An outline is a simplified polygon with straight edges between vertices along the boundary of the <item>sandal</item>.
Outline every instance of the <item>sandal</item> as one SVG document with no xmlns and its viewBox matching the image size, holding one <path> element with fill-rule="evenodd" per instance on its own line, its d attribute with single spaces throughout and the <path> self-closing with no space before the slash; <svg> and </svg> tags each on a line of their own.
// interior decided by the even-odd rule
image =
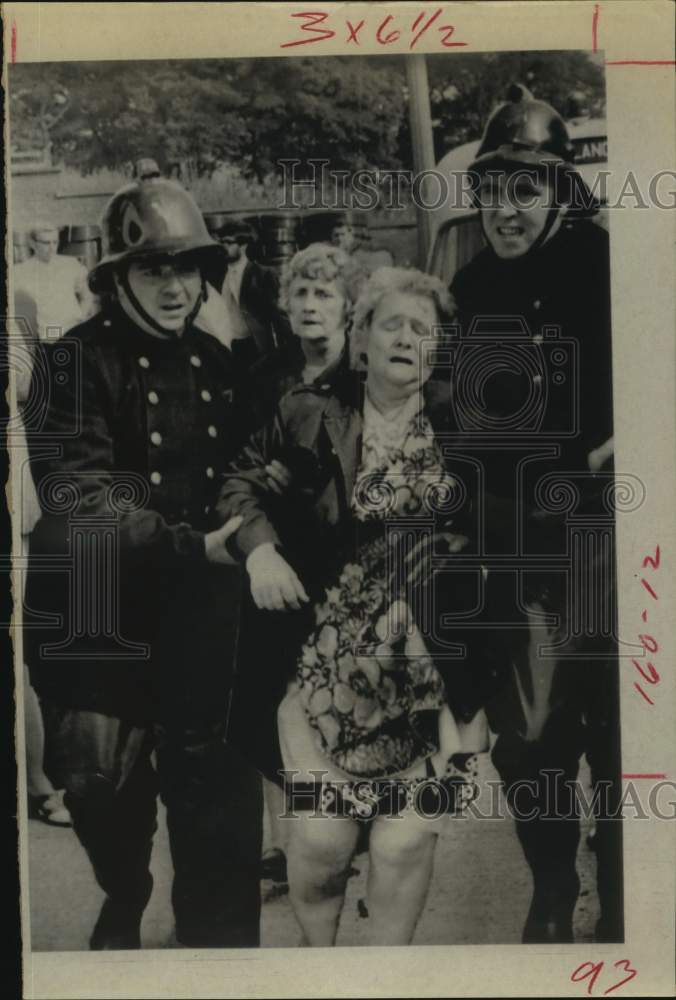
<svg viewBox="0 0 676 1000">
<path fill-rule="evenodd" d="M 261 870 L 260 875 L 261 879 L 270 880 L 276 883 L 287 883 L 287 870 L 286 857 L 283 851 L 278 848 L 271 848 L 264 852 L 261 859 Z"/>
<path fill-rule="evenodd" d="M 59 790 L 50 794 L 44 795 L 29 796 L 28 803 L 28 815 L 30 819 L 36 819 L 48 825 L 63 827 L 72 827 L 71 816 L 63 801 L 64 790 Z"/>
</svg>

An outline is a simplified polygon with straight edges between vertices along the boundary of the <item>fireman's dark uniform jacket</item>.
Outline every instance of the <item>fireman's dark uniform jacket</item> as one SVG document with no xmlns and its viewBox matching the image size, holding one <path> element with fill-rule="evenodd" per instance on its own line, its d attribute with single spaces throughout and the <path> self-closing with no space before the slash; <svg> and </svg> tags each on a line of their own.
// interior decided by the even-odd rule
<svg viewBox="0 0 676 1000">
<path fill-rule="evenodd" d="M 540 509 L 534 492 L 536 480 L 550 472 L 570 473 L 581 491 L 581 502 L 591 508 L 607 479 L 589 477 L 588 454 L 612 437 L 612 384 L 609 285 L 609 245 L 607 232 L 589 221 L 567 223 L 536 252 L 513 260 L 501 260 L 487 247 L 454 277 L 451 288 L 458 306 L 458 319 L 467 350 L 471 349 L 472 335 L 485 340 L 487 357 L 492 343 L 508 351 L 511 340 L 517 354 L 515 369 L 496 373 L 485 388 L 485 406 L 496 417 L 510 418 L 532 393 L 534 400 L 532 421 L 527 413 L 511 439 L 508 428 L 502 435 L 511 445 L 523 441 L 523 454 L 552 443 L 557 453 L 541 456 L 525 481 L 530 491 L 519 499 L 532 516 Z M 507 501 L 516 499 L 509 471 L 515 460 L 487 427 L 472 436 L 476 444 L 484 438 L 486 490 L 497 516 L 487 523 L 492 546 L 508 551 L 518 513 Z M 543 530 L 534 539 L 545 555 L 547 542 L 554 542 L 561 517 L 549 516 L 548 521 L 554 533 Z"/>
<path fill-rule="evenodd" d="M 49 390 L 41 432 L 29 440 L 32 470 L 44 514 L 32 537 L 25 623 L 45 625 L 44 615 L 62 614 L 62 623 L 27 629 L 28 664 L 45 711 L 48 762 L 65 794 L 76 834 L 85 848 L 106 898 L 91 939 L 92 949 L 140 947 L 140 919 L 153 887 L 149 870 L 158 786 L 165 804 L 174 871 L 172 897 L 178 942 L 190 947 L 256 946 L 259 942 L 261 818 L 259 777 L 224 743 L 238 610 L 238 569 L 207 562 L 205 543 L 220 474 L 237 445 L 231 413 L 232 373 L 229 351 L 188 322 L 181 336 L 159 338 L 143 331 L 116 302 L 45 349 L 39 366 Z M 103 222 L 109 245 L 99 268 L 112 264 L 130 294 L 125 259 L 136 255 L 145 235 L 149 255 L 202 254 L 202 277 L 213 248 L 196 205 L 184 190 L 160 180 L 126 187 L 112 199 Z M 104 549 L 119 560 L 118 573 L 100 563 Z M 149 757 L 156 750 L 156 772 Z"/>
<path fill-rule="evenodd" d="M 141 330 L 117 305 L 70 331 L 66 339 L 44 349 L 44 364 L 51 395 L 40 435 L 33 439 L 33 476 L 52 510 L 59 484 L 73 484 L 79 497 L 77 507 L 69 513 L 44 515 L 32 538 L 32 555 L 69 555 L 78 517 L 89 531 L 113 523 L 119 539 L 120 566 L 118 635 L 72 641 L 72 659 L 65 650 L 58 658 L 39 657 L 40 647 L 67 639 L 64 627 L 27 630 L 29 664 L 39 692 L 94 710 L 133 712 L 140 722 L 156 713 L 138 700 L 139 680 L 161 671 L 160 691 L 179 681 L 185 697 L 204 711 L 223 710 L 229 677 L 220 652 L 236 622 L 237 607 L 222 598 L 223 587 L 237 570 L 207 564 L 203 534 L 214 527 L 212 512 L 218 480 L 230 455 L 236 451 L 236 429 L 231 415 L 233 389 L 230 355 L 213 337 L 191 326 L 181 337 L 163 340 Z M 28 613 L 61 611 L 71 621 L 70 572 L 44 572 L 33 558 L 27 593 Z M 133 652 L 125 660 L 118 638 L 130 643 L 150 643 L 150 661 Z M 50 439 L 59 443 L 62 455 L 42 459 L 42 442 Z M 128 513 L 124 513 L 126 493 L 132 494 Z M 186 677 L 186 659 L 193 666 Z M 213 630 L 218 621 L 220 641 Z"/>
<path fill-rule="evenodd" d="M 566 622 L 566 574 L 556 569 L 557 558 L 567 554 L 565 501 L 557 510 L 556 486 L 548 496 L 537 482 L 570 479 L 579 493 L 574 513 L 600 516 L 606 526 L 613 521 L 603 501 L 609 468 L 594 478 L 589 469 L 588 454 L 612 437 L 612 401 L 608 240 L 606 232 L 588 220 L 564 221 L 556 233 L 518 258 L 501 260 L 489 245 L 456 274 L 451 286 L 462 334 L 459 358 L 484 337 L 488 362 L 502 359 L 462 412 L 456 395 L 457 449 L 474 454 L 482 468 L 483 543 L 490 563 L 484 606 L 489 621 L 504 623 L 484 630 L 469 648 L 477 677 L 475 706 L 483 700 L 492 728 L 500 734 L 492 756 L 505 783 L 534 778 L 543 789 L 542 768 L 560 769 L 556 784 L 562 810 L 571 804 L 562 779 L 576 778 L 579 756 L 586 749 L 595 780 L 608 777 L 619 788 L 619 716 L 617 708 L 617 670 L 612 639 L 586 638 L 577 653 L 602 655 L 602 661 L 580 657 L 559 663 L 551 676 L 547 715 L 538 733 L 529 730 L 523 706 L 534 702 L 537 687 L 555 660 L 530 665 L 524 607 L 516 604 L 513 572 L 506 586 L 498 562 L 508 554 L 536 556 L 543 564 L 523 574 L 521 600 L 559 615 L 563 635 Z M 572 912 L 577 894 L 575 861 L 579 824 L 568 818 L 558 822 L 517 822 L 517 830 L 534 875 L 535 891 L 524 933 L 525 941 L 572 940 Z M 489 123 L 473 169 L 513 170 L 539 164 L 541 158 L 553 157 L 556 169 L 583 187 L 572 166 L 572 151 L 562 119 L 547 105 L 533 100 L 524 88 L 515 88 Z M 609 821 L 599 824 L 598 888 L 603 912 L 597 933 L 605 940 L 621 939 L 621 838 Z M 542 417 L 524 431 L 524 419 L 510 437 L 509 420 L 519 411 L 527 417 L 529 397 Z M 483 412 L 482 422 L 472 428 L 472 405 Z M 547 220 L 549 229 L 556 218 L 556 209 Z M 548 808 L 540 790 L 538 806 Z M 612 578 L 605 579 L 604 588 L 613 588 Z M 521 460 L 519 487 L 515 474 Z"/>
<path fill-rule="evenodd" d="M 526 596 L 541 603 L 547 609 L 565 613 L 566 577 L 561 565 L 569 554 L 566 530 L 567 514 L 544 508 L 539 483 L 568 481 L 580 491 L 574 514 L 579 517 L 587 514 L 613 521 L 602 500 L 609 481 L 607 468 L 595 476 L 589 471 L 588 454 L 612 437 L 612 396 L 609 309 L 609 266 L 607 233 L 591 222 L 578 222 L 565 227 L 529 258 L 504 262 L 487 248 L 457 274 L 452 284 L 463 334 L 480 327 L 484 334 L 494 334 L 507 349 L 512 336 L 527 358 L 530 349 L 523 336 L 544 337 L 548 327 L 557 330 L 546 355 L 537 343 L 531 348 L 538 358 L 536 374 L 520 371 L 496 376 L 486 393 L 486 401 L 494 413 L 511 415 L 529 394 L 529 380 L 551 379 L 558 369 L 568 382 L 559 396 L 550 384 L 540 431 L 512 440 L 513 450 L 487 433 L 480 447 L 481 433 L 464 445 L 481 461 L 485 484 L 478 502 L 484 513 L 488 557 L 517 551 L 517 529 L 521 529 L 522 557 L 535 556 L 544 560 L 541 568 L 525 572 L 523 579 Z M 557 681 L 570 689 L 567 696 L 584 697 L 579 664 L 572 663 Z M 506 591 L 499 621 L 508 613 L 516 623 L 519 617 L 513 584 L 509 595 Z M 551 360 L 558 344 L 571 364 L 565 369 Z M 525 459 L 521 475 L 517 481 L 517 464 Z M 575 342 L 577 364 L 571 351 L 570 340 Z M 574 739 L 574 732 L 567 731 L 567 741 Z M 467 437 L 459 431 L 458 444 Z M 578 433 L 568 433 L 577 423 Z"/>
<path fill-rule="evenodd" d="M 524 574 L 525 597 L 561 611 L 565 602 L 565 575 L 561 564 L 567 553 L 567 510 L 556 501 L 570 489 L 575 516 L 592 515 L 612 520 L 605 505 L 610 469 L 594 476 L 587 457 L 612 437 L 612 362 L 611 358 L 609 244 L 607 232 L 587 219 L 595 202 L 572 166 L 572 148 L 563 122 L 553 109 L 517 86 L 511 89 L 509 99 L 490 120 L 473 168 L 475 176 L 494 171 L 545 170 L 555 193 L 566 192 L 573 200 L 559 229 L 547 239 L 551 227 L 565 208 L 554 204 L 541 237 L 520 257 L 500 259 L 489 244 L 455 275 L 451 287 L 457 306 L 461 336 L 454 373 L 457 445 L 474 453 L 482 467 L 483 484 L 479 502 L 484 523 L 483 546 L 489 559 L 498 556 L 535 557 L 542 563 L 540 572 L 532 568 Z M 463 388 L 469 369 L 486 378 L 468 390 Z M 520 619 L 512 596 L 512 621 Z"/>
</svg>

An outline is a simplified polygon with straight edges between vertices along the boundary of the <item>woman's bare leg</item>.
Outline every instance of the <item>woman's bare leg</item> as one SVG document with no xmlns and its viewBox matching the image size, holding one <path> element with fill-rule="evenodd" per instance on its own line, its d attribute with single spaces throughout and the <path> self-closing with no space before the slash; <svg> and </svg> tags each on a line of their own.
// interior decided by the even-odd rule
<svg viewBox="0 0 676 1000">
<path fill-rule="evenodd" d="M 429 820 L 408 809 L 400 818 L 379 817 L 374 822 L 371 834 L 367 901 L 370 919 L 370 943 L 374 945 L 406 945 L 410 943 L 426 900 L 432 874 L 434 854 L 442 820 Z"/>
<path fill-rule="evenodd" d="M 28 671 L 24 666 L 23 688 L 27 769 L 27 789 L 30 797 L 51 796 L 55 794 L 55 789 L 45 773 L 43 767 L 43 762 L 45 745 L 44 728 L 42 712 L 38 698 L 30 683 Z"/>
<path fill-rule="evenodd" d="M 263 782 L 263 796 L 265 816 L 265 823 L 264 848 L 261 860 L 261 878 L 270 879 L 279 887 L 286 886 L 288 879 L 286 856 L 287 844 L 287 829 L 289 821 L 282 818 L 286 808 L 286 798 L 283 788 L 274 782 L 264 777 Z"/>
<path fill-rule="evenodd" d="M 285 793 L 282 787 L 267 778 L 263 778 L 264 803 L 267 810 L 269 822 L 269 837 L 266 846 L 267 850 L 277 849 L 285 851 L 287 831 L 282 817 L 286 809 Z"/>
<path fill-rule="evenodd" d="M 344 817 L 315 815 L 292 806 L 295 816 L 282 820 L 287 832 L 287 863 L 290 899 L 304 935 L 304 943 L 313 946 L 332 946 L 335 942 L 352 857 L 355 851 L 359 830 L 358 822 Z M 278 711 L 280 742 L 285 769 L 297 772 L 294 779 L 300 782 L 317 781 L 317 772 L 323 773 L 327 781 L 342 781 L 345 776 L 330 764 L 317 748 L 312 732 L 299 700 L 297 690 L 289 690 Z"/>
<path fill-rule="evenodd" d="M 335 944 L 339 919 L 343 906 L 351 860 L 357 843 L 358 823 L 352 820 L 338 817 L 315 817 L 305 814 L 289 822 L 293 825 L 288 839 L 287 856 L 290 899 L 304 936 L 304 943 L 311 946 L 331 946 Z"/>
</svg>

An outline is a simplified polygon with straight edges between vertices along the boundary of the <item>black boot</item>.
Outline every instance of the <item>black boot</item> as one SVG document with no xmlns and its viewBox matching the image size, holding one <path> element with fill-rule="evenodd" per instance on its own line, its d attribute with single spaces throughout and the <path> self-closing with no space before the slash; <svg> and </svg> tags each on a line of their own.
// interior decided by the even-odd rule
<svg viewBox="0 0 676 1000">
<path fill-rule="evenodd" d="M 516 832 L 533 877 L 533 895 L 522 935 L 523 943 L 573 943 L 573 917 L 581 883 L 576 870 L 576 858 L 580 835 L 580 826 L 572 784 L 576 776 L 578 767 L 576 749 L 571 754 L 570 748 L 526 742 L 514 734 L 500 737 L 493 752 L 493 760 L 505 784 L 507 799 L 515 818 Z M 520 815 L 517 805 L 517 791 L 524 781 L 532 783 L 532 797 L 528 804 L 530 816 Z"/>
<path fill-rule="evenodd" d="M 535 885 L 531 904 L 522 934 L 522 943 L 573 943 L 573 916 L 579 892 L 579 878 L 575 872 L 569 872 L 565 882 L 560 879 L 534 874 Z"/>
<path fill-rule="evenodd" d="M 576 869 L 576 857 L 579 840 L 579 823 L 575 818 L 543 819 L 538 817 L 531 820 L 516 820 L 517 833 L 533 876 L 533 896 L 522 936 L 523 943 L 570 943 L 574 942 L 573 929 L 573 917 L 580 889 L 580 882 Z"/>
<path fill-rule="evenodd" d="M 90 939 L 90 950 L 136 950 L 141 948 L 141 922 L 144 908 L 137 905 L 106 898 L 103 904 Z"/>
</svg>

